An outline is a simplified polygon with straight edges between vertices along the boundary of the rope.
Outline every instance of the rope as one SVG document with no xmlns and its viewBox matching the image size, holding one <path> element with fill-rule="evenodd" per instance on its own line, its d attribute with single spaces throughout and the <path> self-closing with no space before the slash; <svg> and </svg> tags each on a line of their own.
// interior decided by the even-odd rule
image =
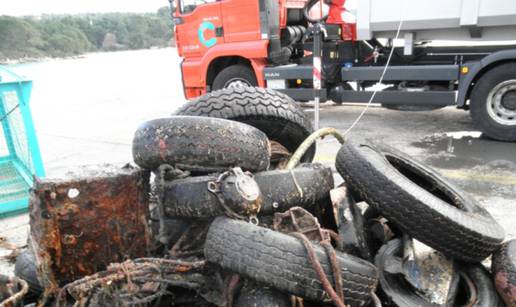
<svg viewBox="0 0 516 307">
<path fill-rule="evenodd" d="M 378 90 L 375 90 L 365 108 L 348 129 L 344 133 L 340 133 L 339 131 L 334 128 L 324 128 L 319 130 L 315 132 L 306 139 L 298 148 L 290 160 L 285 169 L 292 169 L 296 167 L 299 163 L 302 157 L 306 152 L 318 139 L 328 135 L 333 135 L 342 145 L 345 141 L 345 138 L 356 126 L 361 120 L 373 102 Z M 385 77 L 387 71 L 390 65 L 394 52 L 395 48 L 393 47 L 390 52 L 387 62 L 382 72 L 382 74 L 378 83 L 382 83 Z M 395 40 L 399 39 L 402 27 L 404 22 L 403 9 L 401 9 L 402 14 L 401 16 L 396 35 Z"/>
<path fill-rule="evenodd" d="M 291 234 L 291 235 L 299 239 L 303 244 L 307 252 L 309 260 L 311 263 L 325 291 L 330 297 L 334 304 L 338 307 L 346 307 L 344 300 L 344 296 L 342 292 L 342 297 L 338 294 L 332 286 L 325 273 L 323 269 L 321 264 L 316 256 L 314 248 L 308 238 L 303 234 L 299 232 L 295 232 Z M 332 268 L 333 273 L 337 268 Z M 339 278 L 335 275 L 334 278 L 336 280 Z"/>
<path fill-rule="evenodd" d="M 374 91 L 369 101 L 364 109 L 361 113 L 353 123 L 342 135 L 346 135 L 350 133 L 361 120 L 373 102 L 378 90 L 374 90 Z M 394 46 L 392 46 L 387 62 L 384 68 L 380 79 L 378 82 L 380 85 L 383 81 L 391 61 L 395 49 Z M 395 40 L 399 39 L 399 38 L 404 21 L 403 8 L 403 0 L 402 1 L 402 6 L 400 9 L 401 14 L 400 19 L 400 20 L 396 35 Z"/>
</svg>

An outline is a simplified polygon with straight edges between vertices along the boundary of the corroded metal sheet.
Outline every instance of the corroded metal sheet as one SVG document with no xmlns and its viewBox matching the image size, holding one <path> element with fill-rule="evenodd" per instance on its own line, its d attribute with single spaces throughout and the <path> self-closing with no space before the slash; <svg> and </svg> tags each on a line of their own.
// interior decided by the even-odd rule
<svg viewBox="0 0 516 307">
<path fill-rule="evenodd" d="M 414 239 L 412 240 L 405 236 L 404 239 L 404 255 L 403 272 L 407 281 L 433 304 L 444 305 L 450 301 L 450 296 L 455 294 L 449 292 L 456 287 L 452 285 L 458 281 L 456 278 L 457 274 L 456 267 L 453 260 L 447 258 L 441 253 Z"/>
<path fill-rule="evenodd" d="M 122 168 L 103 165 L 98 168 L 82 168 L 80 172 L 70 173 L 66 179 L 36 181 L 31 192 L 30 211 L 31 241 L 38 265 L 38 276 L 48 293 L 69 282 L 105 269 L 110 263 L 121 262 L 127 259 L 147 256 L 150 240 L 147 224 L 149 213 L 149 173 L 129 165 Z"/>
</svg>

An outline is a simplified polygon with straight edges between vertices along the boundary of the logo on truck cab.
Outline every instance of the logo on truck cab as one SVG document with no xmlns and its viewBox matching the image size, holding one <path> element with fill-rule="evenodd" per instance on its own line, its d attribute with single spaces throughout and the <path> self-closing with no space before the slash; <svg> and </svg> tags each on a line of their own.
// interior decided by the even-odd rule
<svg viewBox="0 0 516 307">
<path fill-rule="evenodd" d="M 215 36 L 215 25 L 211 22 L 207 21 L 203 21 L 205 22 L 202 22 L 198 30 L 198 34 L 199 40 L 203 46 L 204 45 L 206 48 L 210 48 L 217 44 L 217 40 Z M 213 32 L 213 37 L 209 39 L 208 38 L 207 40 L 205 35 L 207 31 Z"/>
</svg>

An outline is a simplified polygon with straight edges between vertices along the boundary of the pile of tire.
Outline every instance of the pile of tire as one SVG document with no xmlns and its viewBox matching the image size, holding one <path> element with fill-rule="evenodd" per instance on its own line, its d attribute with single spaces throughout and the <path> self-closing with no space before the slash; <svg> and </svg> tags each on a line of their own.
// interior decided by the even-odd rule
<svg viewBox="0 0 516 307">
<path fill-rule="evenodd" d="M 193 224 L 198 229 L 206 229 L 202 257 L 223 271 L 239 274 L 245 284 L 236 295 L 235 306 L 278 306 L 290 304 L 290 296 L 294 295 L 310 301 L 322 303 L 327 299 L 324 289 L 309 261 L 306 250 L 298 239 L 271 229 L 273 214 L 284 212 L 293 207 L 301 207 L 315 214 L 329 202 L 330 191 L 334 186 L 333 174 L 330 168 L 311 162 L 315 153 L 315 145 L 310 148 L 302 159 L 303 163 L 293 170 L 276 169 L 270 162 L 271 155 L 270 142 L 276 142 L 292 154 L 313 131 L 312 124 L 298 104 L 283 94 L 258 88 L 235 88 L 216 91 L 187 104 L 169 117 L 148 121 L 137 130 L 133 142 L 133 158 L 138 165 L 155 173 L 154 187 L 158 221 L 157 240 L 168 249 L 178 252 L 177 244 L 182 243 L 181 234 L 189 231 Z M 337 259 L 340 264 L 346 302 L 351 306 L 363 306 L 369 302 L 371 292 L 376 291 L 377 273 L 374 265 L 355 256 L 337 252 Z M 255 212 L 253 224 L 246 217 L 245 203 L 252 202 L 259 197 L 259 211 Z M 316 246 L 316 253 L 327 274 L 331 275 L 330 264 L 322 247 Z M 246 189 L 255 184 L 256 188 Z"/>
<path fill-rule="evenodd" d="M 338 152 L 334 173 L 330 167 L 312 162 L 316 149 L 314 144 L 305 154 L 300 165 L 293 169 L 284 170 L 281 163 L 271 163 L 271 143 L 277 144 L 289 157 L 313 131 L 312 124 L 299 105 L 283 94 L 264 89 L 243 87 L 215 91 L 188 103 L 170 116 L 147 121 L 137 129 L 133 141 L 133 159 L 138 166 L 153 173 L 150 227 L 156 245 L 151 256 L 186 261 L 206 261 L 205 286 L 186 289 L 171 287 L 166 290 L 170 297 L 149 302 L 154 306 L 174 305 L 174 299 L 186 294 L 194 306 L 329 306 L 332 302 L 340 306 L 503 306 L 516 306 L 516 277 L 515 260 L 516 242 L 503 243 L 504 231 L 483 207 L 429 168 L 406 155 L 384 145 L 345 143 Z M 444 303 L 436 303 L 429 294 L 410 283 L 404 269 L 394 269 L 396 263 L 404 264 L 407 243 L 415 240 L 421 242 L 454 264 L 453 280 Z M 275 216 L 289 214 L 294 207 L 305 211 L 330 235 L 332 247 L 314 240 L 310 248 L 297 236 L 276 228 Z M 17 259 L 16 274 L 27 281 L 33 295 L 41 294 L 31 253 L 24 253 Z M 329 288 L 339 289 L 341 304 L 327 292 Z M 493 264 L 490 272 L 481 262 L 492 255 Z M 345 182 L 336 188 L 334 179 L 340 175 Z"/>
<path fill-rule="evenodd" d="M 351 192 L 351 203 L 364 202 L 369 207 L 359 218 L 362 222 L 367 251 L 379 272 L 378 295 L 384 306 L 505 306 L 516 306 L 516 276 L 514 266 L 516 259 L 516 241 L 511 241 L 502 245 L 505 237 L 503 229 L 477 201 L 441 177 L 438 173 L 407 155 L 383 144 L 355 144 L 349 143 L 343 145 L 337 155 L 336 168 Z M 443 302 L 437 303 L 431 299 L 436 293 L 423 293 L 408 281 L 409 277 L 406 270 L 393 270 L 393 263 L 406 263 L 407 237 L 423 243 L 440 253 L 454 265 L 454 283 L 450 283 L 448 295 Z M 492 255 L 493 265 L 490 271 L 482 262 Z"/>
</svg>

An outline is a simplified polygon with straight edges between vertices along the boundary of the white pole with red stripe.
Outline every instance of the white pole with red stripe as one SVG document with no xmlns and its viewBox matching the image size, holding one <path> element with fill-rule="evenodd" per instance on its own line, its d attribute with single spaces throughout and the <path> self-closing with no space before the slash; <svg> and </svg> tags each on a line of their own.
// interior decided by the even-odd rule
<svg viewBox="0 0 516 307">
<path fill-rule="evenodd" d="M 320 23 L 315 23 L 313 31 L 313 78 L 314 100 L 314 126 L 315 130 L 319 130 L 320 104 L 320 94 L 322 87 L 322 62 L 321 58 L 322 52 L 321 44 L 322 44 L 323 25 Z"/>
</svg>

